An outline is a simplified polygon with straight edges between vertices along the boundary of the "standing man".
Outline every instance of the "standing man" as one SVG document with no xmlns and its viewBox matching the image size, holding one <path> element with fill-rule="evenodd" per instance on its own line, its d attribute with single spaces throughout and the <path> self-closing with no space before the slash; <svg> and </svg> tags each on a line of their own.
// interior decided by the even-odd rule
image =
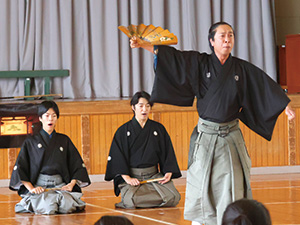
<svg viewBox="0 0 300 225">
<path fill-rule="evenodd" d="M 252 198 L 250 183 L 250 174 L 251 162 L 239 126 L 239 120 L 243 121 L 248 127 L 266 139 L 271 140 L 272 132 L 278 117 L 284 109 L 289 119 L 293 119 L 296 113 L 287 105 L 290 101 L 279 85 L 260 69 L 248 62 L 232 56 L 231 52 L 235 41 L 233 28 L 228 23 L 220 22 L 212 25 L 209 31 L 208 40 L 213 54 L 201 53 L 194 51 L 180 51 L 167 46 L 140 46 L 138 38 L 132 38 L 130 44 L 133 49 L 141 47 L 155 54 L 155 78 L 151 101 L 182 106 L 192 106 L 195 95 L 197 99 L 197 108 L 199 116 L 199 121 L 192 134 L 189 155 L 184 216 L 195 224 L 220 225 L 225 208 L 233 201 L 243 198 Z"/>
</svg>

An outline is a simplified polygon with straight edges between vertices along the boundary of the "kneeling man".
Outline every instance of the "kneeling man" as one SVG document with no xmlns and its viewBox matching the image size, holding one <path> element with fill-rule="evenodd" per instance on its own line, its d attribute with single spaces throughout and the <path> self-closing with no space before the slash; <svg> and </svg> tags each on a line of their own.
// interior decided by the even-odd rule
<svg viewBox="0 0 300 225">
<path fill-rule="evenodd" d="M 135 94 L 131 100 L 131 106 L 134 113 L 132 120 L 122 125 L 116 132 L 112 142 L 108 159 L 105 180 L 109 181 L 114 180 L 115 193 L 117 197 L 121 193 L 122 198 L 121 202 L 116 204 L 116 207 L 125 208 L 165 207 L 176 206 L 180 199 L 180 194 L 176 189 L 171 179 L 181 177 L 181 173 L 178 166 L 171 140 L 166 130 L 162 124 L 149 119 L 149 114 L 153 105 L 150 101 L 150 95 L 142 91 Z M 158 179 L 160 181 L 150 182 Z"/>
</svg>

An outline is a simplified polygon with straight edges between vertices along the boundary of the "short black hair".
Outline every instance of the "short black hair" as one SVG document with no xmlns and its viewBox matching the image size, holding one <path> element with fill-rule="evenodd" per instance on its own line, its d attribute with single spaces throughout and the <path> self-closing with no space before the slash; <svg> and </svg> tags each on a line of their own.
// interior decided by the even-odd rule
<svg viewBox="0 0 300 225">
<path fill-rule="evenodd" d="M 270 225 L 272 224 L 270 215 L 268 210 L 262 203 L 255 200 L 249 199 L 240 199 L 228 205 L 223 215 L 222 221 L 222 225 L 237 225 L 241 224 Z"/>
<path fill-rule="evenodd" d="M 211 45 L 210 40 L 211 38 L 214 42 L 214 38 L 216 33 L 216 29 L 221 25 L 226 25 L 230 27 L 233 31 L 234 36 L 235 35 L 234 30 L 231 25 L 226 22 L 221 21 L 221 22 L 214 23 L 211 27 L 210 27 L 208 36 L 209 46 L 212 51 L 214 51 L 214 47 Z"/>
<path fill-rule="evenodd" d="M 124 216 L 117 216 L 105 215 L 101 217 L 94 225 L 112 225 L 116 224 L 121 225 L 133 225 L 133 224 L 129 219 Z"/>
<path fill-rule="evenodd" d="M 147 92 L 143 91 L 138 91 L 140 92 L 136 92 L 133 96 L 130 102 L 131 107 L 132 106 L 136 105 L 139 101 L 140 98 L 145 98 L 147 100 L 151 107 L 153 106 L 153 102 L 150 101 L 150 97 L 151 97 Z"/>
<path fill-rule="evenodd" d="M 57 116 L 58 119 L 59 117 L 59 110 L 57 104 L 53 101 L 49 100 L 51 101 L 43 101 L 38 107 L 38 116 L 41 117 L 45 113 L 51 108 L 54 110 Z"/>
</svg>

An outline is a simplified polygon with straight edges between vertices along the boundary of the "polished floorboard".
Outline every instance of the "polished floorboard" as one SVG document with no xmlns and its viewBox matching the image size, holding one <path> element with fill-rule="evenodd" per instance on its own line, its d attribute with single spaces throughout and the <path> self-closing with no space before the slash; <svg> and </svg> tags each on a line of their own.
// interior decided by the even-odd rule
<svg viewBox="0 0 300 225">
<path fill-rule="evenodd" d="M 182 196 L 181 200 L 177 207 L 171 208 L 162 208 L 140 209 L 131 210 L 119 209 L 115 209 L 114 204 L 120 201 L 120 197 L 115 197 L 112 188 L 112 183 L 106 183 L 102 182 L 94 183 L 88 187 L 83 189 L 84 195 L 82 199 L 86 202 L 87 206 L 85 211 L 80 213 L 72 214 L 50 215 L 52 216 L 30 214 L 26 213 L 18 214 L 14 213 L 14 206 L 20 199 L 16 192 L 11 191 L 7 188 L 0 188 L 0 224 L 10 224 L 14 225 L 19 224 L 25 225 L 29 224 L 40 225 L 65 224 L 69 225 L 74 224 L 93 224 L 104 215 L 124 215 L 136 225 L 165 224 L 171 225 L 175 224 L 186 225 L 192 222 L 184 220 L 183 215 L 185 191 L 185 179 L 176 179 L 175 184 Z M 299 174 L 261 175 L 252 175 L 251 182 L 254 199 L 262 202 L 269 209 L 272 219 L 273 225 L 300 225 L 300 172 Z"/>
</svg>

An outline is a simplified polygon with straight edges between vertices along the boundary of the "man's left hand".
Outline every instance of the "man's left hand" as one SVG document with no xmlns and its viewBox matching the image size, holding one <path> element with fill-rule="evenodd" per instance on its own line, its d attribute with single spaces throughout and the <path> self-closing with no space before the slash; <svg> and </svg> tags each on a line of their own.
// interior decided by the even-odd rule
<svg viewBox="0 0 300 225">
<path fill-rule="evenodd" d="M 166 173 L 163 180 L 159 181 L 160 184 L 164 184 L 170 181 L 172 176 L 172 173 L 168 172 L 170 173 Z"/>
</svg>

